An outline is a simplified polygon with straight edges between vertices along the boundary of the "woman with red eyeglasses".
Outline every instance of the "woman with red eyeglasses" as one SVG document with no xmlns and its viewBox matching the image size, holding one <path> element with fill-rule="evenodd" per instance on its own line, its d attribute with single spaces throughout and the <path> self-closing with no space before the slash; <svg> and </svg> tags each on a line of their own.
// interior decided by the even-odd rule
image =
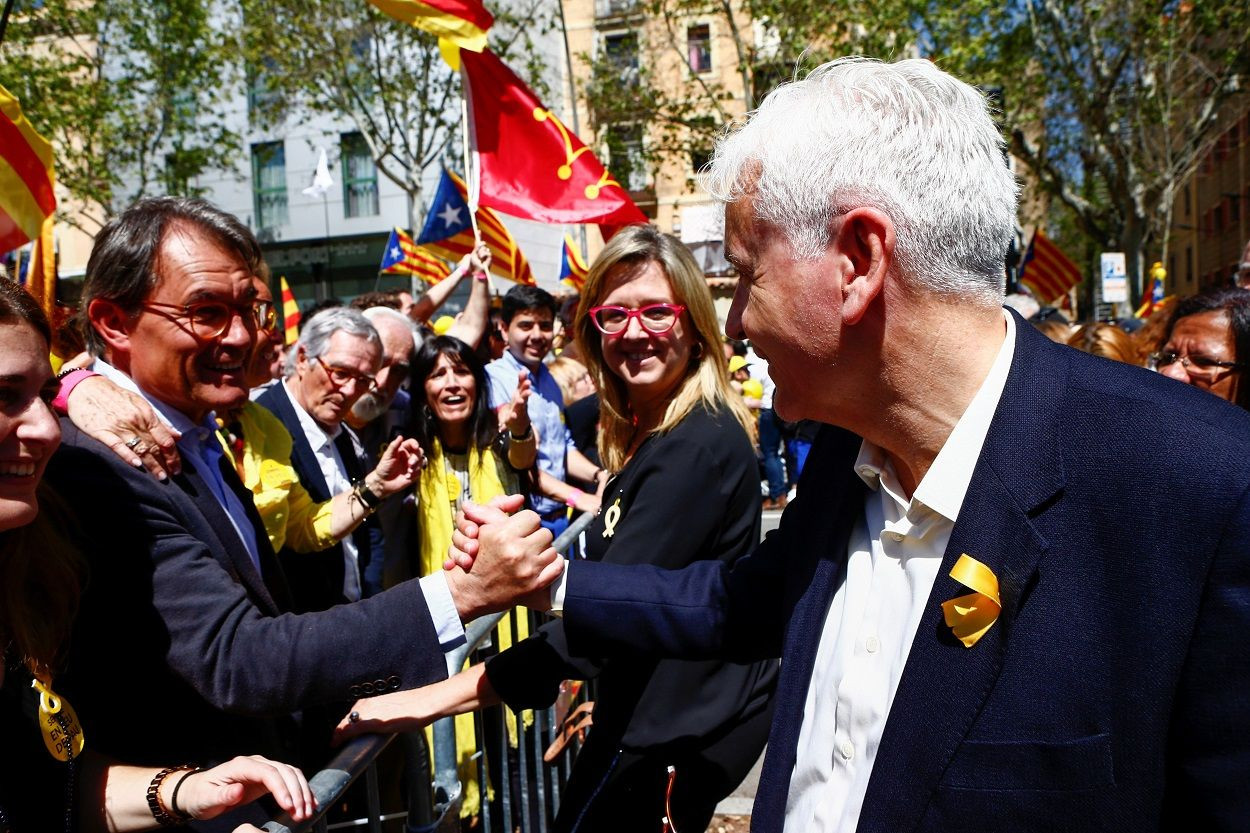
<svg viewBox="0 0 1250 833">
<path fill-rule="evenodd" d="M 732 562 L 749 553 L 760 537 L 759 473 L 750 437 L 752 420 L 740 398 L 730 390 L 713 303 L 701 270 L 685 246 L 649 226 L 631 226 L 616 233 L 590 270 L 575 324 L 578 347 L 602 397 L 599 449 L 604 466 L 617 473 L 607 482 L 600 512 L 585 533 L 587 558 L 622 563 L 648 563 L 676 569 L 701 558 Z M 598 679 L 592 727 L 570 775 L 553 828 L 558 831 L 661 831 L 665 818 L 680 833 L 705 830 L 717 803 L 739 784 L 763 749 L 771 717 L 777 663 L 734 664 L 634 657 L 600 662 L 571 656 L 559 619 L 509 650 L 449 680 L 427 688 L 360 701 L 354 719 L 340 724 L 340 735 L 404 729 L 501 701 L 515 709 L 548 707 L 555 699 L 563 679 Z"/>
</svg>

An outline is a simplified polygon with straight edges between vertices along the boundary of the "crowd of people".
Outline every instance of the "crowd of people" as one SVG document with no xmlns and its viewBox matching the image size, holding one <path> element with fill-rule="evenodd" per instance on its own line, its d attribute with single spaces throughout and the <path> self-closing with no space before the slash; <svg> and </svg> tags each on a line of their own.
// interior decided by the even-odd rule
<svg viewBox="0 0 1250 833">
<path fill-rule="evenodd" d="M 753 824 L 760 831 L 1016 829 L 1231 830 L 1246 822 L 1249 563 L 1250 425 L 1250 288 L 1222 288 L 1181 299 L 1132 337 L 1112 324 L 1044 325 L 1049 342 L 1002 305 L 1002 258 L 1015 221 L 1016 186 L 982 95 L 924 61 L 840 60 L 782 88 L 716 149 L 707 184 L 726 207 L 726 251 L 740 278 L 723 339 L 704 274 L 683 244 L 647 225 L 619 229 L 595 260 L 577 304 L 561 306 L 543 289 L 517 285 L 491 311 L 483 247 L 422 297 L 386 291 L 309 311 L 296 344 L 284 345 L 259 242 L 238 219 L 202 199 L 144 198 L 105 224 L 88 262 L 78 323 L 87 349 L 52 376 L 49 322 L 14 283 L 0 280 L 0 721 L 0 830 L 138 829 L 211 819 L 246 831 L 281 807 L 300 820 L 315 811 L 304 774 L 325 761 L 332 743 L 363 732 L 404 731 L 501 703 L 516 711 L 551 706 L 566 680 L 598 679 L 593 725 L 561 797 L 555 831 L 700 830 L 769 744 Z M 488 662 L 449 670 L 445 657 L 475 618 L 521 605 L 558 614 L 501 642 Z M 551 545 L 576 512 L 594 515 L 576 555 L 566 560 Z M 463 280 L 471 283 L 464 312 L 428 323 Z M 760 544 L 761 509 L 786 509 L 779 530 Z"/>
</svg>

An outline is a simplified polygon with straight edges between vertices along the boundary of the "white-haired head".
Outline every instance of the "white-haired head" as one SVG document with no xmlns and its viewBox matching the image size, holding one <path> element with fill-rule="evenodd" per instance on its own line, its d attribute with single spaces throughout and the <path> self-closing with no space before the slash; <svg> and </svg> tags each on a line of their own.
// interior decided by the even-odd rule
<svg viewBox="0 0 1250 833">
<path fill-rule="evenodd" d="M 341 331 L 364 339 L 382 350 L 381 340 L 377 331 L 369 321 L 361 312 L 351 308 L 339 306 L 324 309 L 303 324 L 295 349 L 288 350 L 285 365 L 285 376 L 290 377 L 295 374 L 298 361 L 299 348 L 303 349 L 304 355 L 310 360 L 323 355 L 329 348 L 330 340 L 335 333 Z"/>
<path fill-rule="evenodd" d="M 983 94 L 924 60 L 915 59 L 889 64 L 866 58 L 845 58 L 822 65 L 802 80 L 787 84 L 772 92 L 742 127 L 720 141 L 706 172 L 706 188 L 723 203 L 750 196 L 756 217 L 784 232 L 798 259 L 813 259 L 827 250 L 832 219 L 852 209 L 867 206 L 883 211 L 894 224 L 896 239 L 894 275 L 915 285 L 967 297 L 1002 298 L 1005 258 L 1015 227 L 1017 184 L 1007 165 L 1002 140 Z"/>
</svg>

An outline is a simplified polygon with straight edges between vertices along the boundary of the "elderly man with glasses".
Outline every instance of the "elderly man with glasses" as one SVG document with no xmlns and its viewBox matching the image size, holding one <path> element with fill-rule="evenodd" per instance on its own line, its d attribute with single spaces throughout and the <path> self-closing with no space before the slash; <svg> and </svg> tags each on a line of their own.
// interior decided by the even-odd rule
<svg viewBox="0 0 1250 833">
<path fill-rule="evenodd" d="M 379 395 L 377 376 L 382 368 L 384 349 L 379 332 L 359 310 L 338 306 L 318 313 L 305 324 L 298 341 L 287 355 L 285 380 L 267 389 L 255 400 L 281 421 L 293 438 L 291 462 L 302 486 L 317 503 L 344 492 L 352 493 L 368 513 L 376 510 L 383 500 L 410 483 L 392 483 L 366 467 L 359 441 L 345 422 L 361 397 Z M 297 611 L 323 610 L 370 595 L 364 588 L 364 573 L 371 555 L 370 522 L 365 523 L 318 553 L 299 553 L 285 547 L 278 556 L 292 584 Z M 386 376 L 399 376 L 389 366 Z"/>
</svg>

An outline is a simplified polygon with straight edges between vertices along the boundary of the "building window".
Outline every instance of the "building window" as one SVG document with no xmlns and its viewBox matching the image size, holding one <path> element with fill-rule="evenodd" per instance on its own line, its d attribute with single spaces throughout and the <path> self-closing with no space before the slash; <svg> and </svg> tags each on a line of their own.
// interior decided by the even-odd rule
<svg viewBox="0 0 1250 833">
<path fill-rule="evenodd" d="M 711 158 L 716 128 L 714 119 L 710 117 L 696 117 L 690 120 L 689 156 L 692 174 L 698 174 L 707 164 Z"/>
<path fill-rule="evenodd" d="M 712 69 L 710 24 L 702 24 L 687 28 L 687 40 L 688 60 L 691 70 L 696 73 L 708 72 Z"/>
<path fill-rule="evenodd" d="M 612 68 L 622 72 L 635 71 L 639 68 L 639 49 L 637 35 L 632 32 L 605 35 L 604 40 L 604 57 Z"/>
<path fill-rule="evenodd" d="M 270 229 L 285 225 L 289 223 L 284 144 L 280 141 L 252 145 L 253 191 L 257 229 Z"/>
<path fill-rule="evenodd" d="M 1194 266 L 1193 251 L 1192 247 L 1186 247 L 1185 257 L 1186 263 L 1186 281 L 1187 285 L 1192 285 L 1194 280 Z"/>
<path fill-rule="evenodd" d="M 638 124 L 623 124 L 608 127 L 607 139 L 611 175 L 629 191 L 640 191 L 647 188 L 647 173 L 642 140 L 642 127 Z"/>
<path fill-rule="evenodd" d="M 379 215 L 379 202 L 377 178 L 377 169 L 368 145 L 360 132 L 342 134 L 340 140 L 345 216 L 349 218 Z"/>
</svg>

